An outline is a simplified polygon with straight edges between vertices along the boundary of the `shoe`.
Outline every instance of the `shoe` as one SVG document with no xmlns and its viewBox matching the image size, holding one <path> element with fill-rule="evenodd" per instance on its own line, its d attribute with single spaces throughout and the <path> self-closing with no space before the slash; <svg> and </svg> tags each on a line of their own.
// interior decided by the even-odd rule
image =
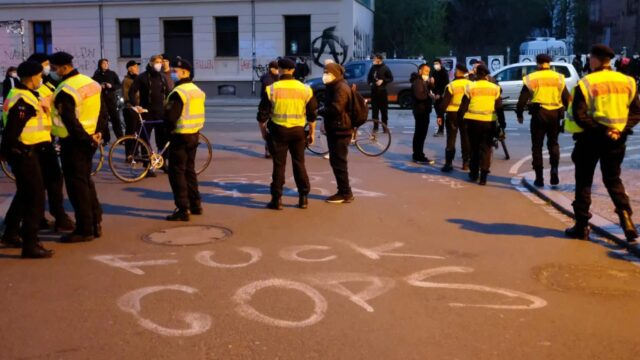
<svg viewBox="0 0 640 360">
<path fill-rule="evenodd" d="M 558 167 L 553 167 L 551 168 L 550 177 L 550 184 L 553 186 L 557 186 L 559 183 Z"/>
<path fill-rule="evenodd" d="M 54 224 L 54 231 L 57 232 L 68 232 L 73 231 L 75 227 L 75 223 L 71 220 L 71 218 L 66 215 L 65 216 L 61 218 L 56 220 Z"/>
<path fill-rule="evenodd" d="M 298 207 L 301 209 L 307 209 L 308 207 L 308 196 L 306 195 L 300 195 L 299 198 Z"/>
<path fill-rule="evenodd" d="M 30 259 L 51 258 L 53 255 L 55 251 L 46 249 L 39 244 L 35 244 L 35 245 L 27 247 L 22 249 L 21 257 Z"/>
<path fill-rule="evenodd" d="M 463 162 L 462 169 L 464 171 L 469 171 L 469 166 L 468 162 Z"/>
<path fill-rule="evenodd" d="M 4 245 L 5 247 L 10 248 L 21 248 L 23 244 L 22 238 L 18 235 L 8 235 L 5 233 L 0 240 L 0 243 Z"/>
<path fill-rule="evenodd" d="M 430 159 L 426 157 L 421 157 L 415 158 L 414 156 L 413 160 L 415 163 L 422 164 L 431 165 L 435 164 L 435 161 Z"/>
<path fill-rule="evenodd" d="M 441 172 L 448 173 L 452 172 L 453 171 L 453 167 L 451 163 L 447 163 L 441 168 Z"/>
<path fill-rule="evenodd" d="M 348 203 L 353 202 L 354 198 L 352 194 L 347 194 L 345 195 L 343 194 L 338 193 L 330 197 L 325 200 L 328 203 L 337 204 Z"/>
<path fill-rule="evenodd" d="M 186 222 L 190 220 L 189 211 L 187 210 L 180 209 L 176 208 L 172 214 L 167 216 L 166 219 L 168 221 L 181 221 Z"/>
<path fill-rule="evenodd" d="M 541 169 L 535 169 L 536 179 L 535 177 L 534 185 L 537 187 L 544 187 L 544 183 L 543 170 Z"/>
<path fill-rule="evenodd" d="M 479 175 L 478 171 L 470 171 L 468 175 L 470 181 L 473 182 L 477 182 L 479 177 Z"/>
<path fill-rule="evenodd" d="M 198 205 L 199 206 L 191 206 L 190 209 L 190 213 L 193 215 L 202 215 L 203 213 L 203 209 L 202 207 Z"/>
<path fill-rule="evenodd" d="M 40 223 L 40 230 L 48 230 L 50 229 L 50 225 L 49 221 L 45 218 L 43 218 Z"/>
<path fill-rule="evenodd" d="M 149 170 L 145 176 L 145 178 L 156 178 L 157 176 L 157 174 L 153 171 Z"/>
<path fill-rule="evenodd" d="M 633 222 L 631 216 L 631 212 L 626 210 L 619 210 L 615 212 L 617 212 L 619 216 L 620 221 L 620 225 L 624 231 L 626 238 L 628 242 L 635 242 L 638 237 L 638 233 L 636 227 Z"/>
<path fill-rule="evenodd" d="M 269 209 L 274 210 L 283 210 L 283 207 L 281 198 L 273 198 L 272 196 L 272 200 L 265 206 Z"/>
<path fill-rule="evenodd" d="M 102 229 L 101 224 L 97 223 L 99 224 L 94 224 L 93 234 L 95 238 L 100 238 L 102 235 Z"/>
<path fill-rule="evenodd" d="M 62 243 L 68 243 L 66 244 L 73 243 L 88 242 L 94 240 L 94 238 L 93 234 L 89 235 L 83 235 L 75 233 L 70 233 L 72 234 L 67 234 L 62 236 L 59 241 Z"/>
<path fill-rule="evenodd" d="M 565 235 L 570 238 L 584 240 L 589 240 L 590 229 L 589 228 L 588 224 L 576 222 L 576 223 L 573 227 L 565 229 Z"/>
<path fill-rule="evenodd" d="M 489 173 L 488 171 L 481 171 L 480 175 L 479 184 L 480 185 L 485 186 L 487 182 L 487 178 Z"/>
<path fill-rule="evenodd" d="M 330 154 L 327 154 L 323 156 L 324 159 L 329 160 L 330 158 Z"/>
</svg>

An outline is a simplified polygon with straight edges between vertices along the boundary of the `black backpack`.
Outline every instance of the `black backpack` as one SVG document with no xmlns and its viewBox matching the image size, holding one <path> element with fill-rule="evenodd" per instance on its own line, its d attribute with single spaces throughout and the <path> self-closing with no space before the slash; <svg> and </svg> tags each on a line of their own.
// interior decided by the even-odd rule
<svg viewBox="0 0 640 360">
<path fill-rule="evenodd" d="M 351 127 L 356 128 L 364 124 L 368 119 L 368 115 L 369 111 L 368 106 L 363 96 L 352 87 L 351 88 L 351 102 L 349 111 L 349 115 L 351 122 Z"/>
</svg>

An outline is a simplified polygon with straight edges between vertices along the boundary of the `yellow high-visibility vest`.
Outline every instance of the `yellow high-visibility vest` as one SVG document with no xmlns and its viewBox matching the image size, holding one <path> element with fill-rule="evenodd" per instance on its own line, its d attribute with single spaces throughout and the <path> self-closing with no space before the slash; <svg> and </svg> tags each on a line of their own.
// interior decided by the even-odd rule
<svg viewBox="0 0 640 360">
<path fill-rule="evenodd" d="M 523 78 L 524 85 L 528 88 L 532 95 L 531 102 L 539 104 L 543 108 L 547 110 L 556 110 L 562 108 L 562 94 L 565 87 L 565 79 L 563 75 L 551 70 L 547 69 L 533 72 Z"/>
<path fill-rule="evenodd" d="M 51 142 L 51 119 L 45 112 L 39 100 L 31 91 L 17 88 L 12 88 L 9 93 L 3 107 L 3 115 L 2 119 L 5 127 L 7 126 L 9 112 L 17 102 L 21 99 L 36 109 L 36 114 L 27 121 L 19 137 L 19 141 L 26 145 L 32 145 L 44 142 Z"/>
<path fill-rule="evenodd" d="M 85 131 L 90 135 L 95 134 L 100 113 L 101 103 L 101 86 L 91 78 L 82 74 L 78 74 L 68 78 L 58 85 L 53 97 L 54 103 L 58 95 L 63 92 L 73 97 L 75 104 L 75 110 L 76 116 Z M 53 121 L 52 134 L 61 138 L 67 138 L 69 134 L 55 106 L 52 106 Z"/>
<path fill-rule="evenodd" d="M 204 127 L 205 119 L 205 102 L 206 96 L 204 92 L 194 84 L 190 82 L 179 85 L 170 93 L 169 97 L 174 93 L 178 94 L 182 101 L 183 107 L 181 115 L 177 122 L 177 126 L 173 133 L 184 134 L 194 134 L 199 132 Z"/>
<path fill-rule="evenodd" d="M 310 87 L 295 79 L 281 80 L 266 88 L 268 99 L 272 102 L 273 106 L 271 121 L 278 125 L 288 128 L 297 127 L 304 127 L 306 123 L 306 106 L 313 96 L 313 93 Z"/>
<path fill-rule="evenodd" d="M 571 101 L 565 114 L 564 127 L 565 132 L 573 134 L 580 133 L 584 131 L 575 121 L 573 114 L 573 99 L 575 95 L 576 88 L 574 88 L 571 93 L 572 97 L 572 101 Z"/>
<path fill-rule="evenodd" d="M 45 111 L 46 115 L 50 118 L 52 117 L 53 97 L 53 91 L 47 85 L 43 84 L 37 90 L 40 96 L 40 101 Z"/>
<path fill-rule="evenodd" d="M 452 96 L 451 101 L 446 109 L 446 112 L 456 112 L 458 111 L 465 93 L 466 86 L 472 82 L 465 78 L 461 79 L 456 79 L 447 85 L 446 89 Z"/>
<path fill-rule="evenodd" d="M 629 108 L 635 97 L 637 92 L 636 83 L 634 79 L 621 73 L 605 69 L 600 71 L 589 74 L 579 81 L 578 85 L 583 94 L 589 109 L 589 114 L 594 120 L 602 125 L 621 131 L 625 128 L 628 120 Z"/>
<path fill-rule="evenodd" d="M 470 100 L 469 107 L 463 118 L 466 119 L 489 122 L 498 119 L 494 116 L 495 110 L 495 101 L 500 97 L 501 91 L 499 86 L 486 80 L 481 80 L 468 84 L 465 89 L 465 94 Z"/>
</svg>

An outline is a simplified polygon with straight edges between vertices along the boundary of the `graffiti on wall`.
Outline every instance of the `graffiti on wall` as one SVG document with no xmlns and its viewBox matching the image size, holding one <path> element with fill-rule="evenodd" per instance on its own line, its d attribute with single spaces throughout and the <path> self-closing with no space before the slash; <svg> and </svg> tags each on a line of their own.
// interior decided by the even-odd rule
<svg viewBox="0 0 640 360">
<path fill-rule="evenodd" d="M 54 52 L 64 51 L 67 52 L 73 56 L 73 63 L 74 67 L 82 73 L 88 74 L 92 74 L 97 69 L 97 65 L 100 58 L 100 52 L 98 48 L 87 46 L 79 46 L 71 48 L 61 47 L 54 47 Z"/>
<path fill-rule="evenodd" d="M 371 34 L 365 31 L 357 25 L 354 29 L 354 42 L 353 59 L 365 59 L 369 57 L 372 53 L 372 38 Z"/>
<path fill-rule="evenodd" d="M 323 67 L 325 59 L 332 59 L 335 63 L 343 64 L 347 61 L 349 52 L 349 47 L 346 43 L 340 36 L 336 34 L 336 26 L 325 28 L 321 35 L 312 41 L 312 52 L 314 63 L 318 66 Z"/>
</svg>

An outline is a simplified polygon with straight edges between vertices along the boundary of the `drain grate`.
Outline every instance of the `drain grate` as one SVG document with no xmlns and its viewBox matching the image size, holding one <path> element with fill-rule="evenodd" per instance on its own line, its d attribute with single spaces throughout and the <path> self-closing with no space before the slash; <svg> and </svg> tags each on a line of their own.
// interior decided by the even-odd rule
<svg viewBox="0 0 640 360">
<path fill-rule="evenodd" d="M 232 231 L 226 228 L 217 226 L 205 226 L 198 225 L 194 226 L 185 226 L 166 229 L 143 236 L 142 240 L 153 244 L 169 246 L 189 246 L 202 245 L 214 243 L 228 238 L 232 235 Z"/>
</svg>

